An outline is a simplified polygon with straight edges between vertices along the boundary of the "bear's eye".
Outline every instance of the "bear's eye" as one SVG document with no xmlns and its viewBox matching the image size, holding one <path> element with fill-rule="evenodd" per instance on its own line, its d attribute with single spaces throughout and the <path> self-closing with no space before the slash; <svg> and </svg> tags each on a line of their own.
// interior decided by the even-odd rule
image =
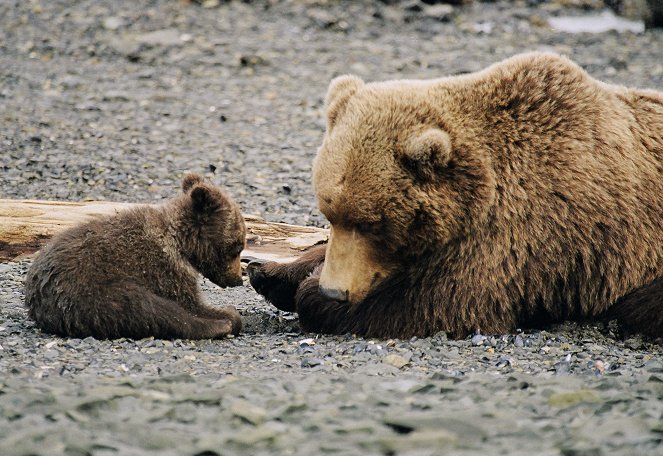
<svg viewBox="0 0 663 456">
<path fill-rule="evenodd" d="M 243 243 L 241 244 L 234 244 L 231 248 L 230 253 L 232 257 L 235 257 L 240 255 L 244 248 L 244 244 Z"/>
<path fill-rule="evenodd" d="M 366 222 L 362 222 L 355 225 L 355 229 L 362 234 L 376 234 L 378 230 L 377 224 L 373 223 Z"/>
</svg>

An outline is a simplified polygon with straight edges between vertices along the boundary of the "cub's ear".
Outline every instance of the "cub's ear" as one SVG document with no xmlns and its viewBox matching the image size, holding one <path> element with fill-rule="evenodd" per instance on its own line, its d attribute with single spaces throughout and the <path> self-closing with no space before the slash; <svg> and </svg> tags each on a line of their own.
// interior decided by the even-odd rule
<svg viewBox="0 0 663 456">
<path fill-rule="evenodd" d="M 407 139 L 402 150 L 403 155 L 402 158 L 405 167 L 420 177 L 426 180 L 430 180 L 434 178 L 437 172 L 446 166 L 451 158 L 452 148 L 451 140 L 448 134 L 444 131 L 438 128 L 430 128 L 412 135 Z"/>
<path fill-rule="evenodd" d="M 327 118 L 327 129 L 331 130 L 339 116 L 343 111 L 349 100 L 354 93 L 364 85 L 364 82 L 358 77 L 351 75 L 344 75 L 333 79 L 330 84 L 325 98 L 325 102 Z"/>
<path fill-rule="evenodd" d="M 219 195 L 213 193 L 206 185 L 198 185 L 193 188 L 190 195 L 194 212 L 198 214 L 208 214 L 218 209 L 224 201 L 219 199 Z"/>
<path fill-rule="evenodd" d="M 196 184 L 204 182 L 204 178 L 197 174 L 193 173 L 189 173 L 184 176 L 182 183 L 182 189 L 185 194 Z"/>
</svg>

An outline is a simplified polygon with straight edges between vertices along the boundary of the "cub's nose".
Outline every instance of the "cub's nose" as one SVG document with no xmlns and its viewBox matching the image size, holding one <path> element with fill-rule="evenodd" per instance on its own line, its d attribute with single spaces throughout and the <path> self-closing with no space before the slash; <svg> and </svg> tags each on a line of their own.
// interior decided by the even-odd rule
<svg viewBox="0 0 663 456">
<path fill-rule="evenodd" d="M 262 267 L 266 262 L 258 259 L 251 259 L 246 267 L 247 273 L 252 283 L 254 280 L 258 280 L 266 278 L 266 274 L 262 271 Z"/>
<path fill-rule="evenodd" d="M 320 293 L 327 298 L 332 299 L 338 301 L 344 302 L 348 300 L 348 290 L 331 289 L 320 286 L 319 289 Z"/>
</svg>

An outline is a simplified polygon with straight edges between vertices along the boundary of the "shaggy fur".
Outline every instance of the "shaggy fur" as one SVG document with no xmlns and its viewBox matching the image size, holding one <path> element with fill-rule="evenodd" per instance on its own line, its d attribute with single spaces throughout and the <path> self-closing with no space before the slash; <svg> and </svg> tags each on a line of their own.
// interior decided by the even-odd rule
<svg viewBox="0 0 663 456">
<path fill-rule="evenodd" d="M 370 337 L 426 336 L 441 330 L 458 339 L 474 332 L 505 333 L 520 327 L 536 327 L 568 319 L 579 320 L 616 316 L 629 329 L 652 336 L 663 336 L 661 283 L 663 275 L 663 93 L 608 85 L 592 78 L 570 60 L 553 54 L 530 53 L 514 57 L 475 74 L 424 81 L 396 81 L 366 84 L 351 75 L 332 81 L 327 97 L 328 128 L 314 165 L 313 178 L 320 208 L 333 226 L 329 247 L 313 255 L 289 265 L 253 264 L 250 269 L 252 284 L 278 307 L 297 310 L 305 330 L 333 333 L 351 332 Z M 349 261 L 357 245 L 371 246 L 360 263 Z M 343 242 L 335 242 L 334 231 L 344 230 Z M 361 277 L 362 283 L 344 282 L 346 276 Z"/>
<path fill-rule="evenodd" d="M 239 257 L 245 241 L 245 227 L 243 218 L 237 205 L 219 189 L 203 182 L 202 177 L 191 174 L 183 180 L 183 194 L 160 206 L 140 207 L 79 225 L 56 236 L 38 255 L 27 274 L 25 289 L 25 301 L 30 316 L 42 330 L 64 336 L 79 337 L 116 338 L 121 337 L 142 338 L 146 337 L 199 339 L 220 337 L 240 332 L 241 318 L 234 308 L 212 308 L 204 303 L 198 285 L 198 271 L 221 287 L 242 285 Z"/>
</svg>

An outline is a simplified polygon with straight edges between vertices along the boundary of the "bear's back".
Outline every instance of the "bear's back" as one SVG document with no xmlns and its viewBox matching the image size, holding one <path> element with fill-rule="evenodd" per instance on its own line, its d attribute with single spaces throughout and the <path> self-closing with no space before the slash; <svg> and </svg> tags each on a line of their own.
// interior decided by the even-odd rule
<svg viewBox="0 0 663 456">
<path fill-rule="evenodd" d="M 166 228 L 160 209 L 144 206 L 114 215 L 90 221 L 67 230 L 57 236 L 39 253 L 26 277 L 26 302 L 29 307 L 39 305 L 41 300 L 56 301 L 49 304 L 65 305 L 107 299 L 106 287 L 120 283 L 131 283 L 157 291 L 163 296 L 177 294 L 175 287 L 195 286 L 195 272 L 191 266 L 183 262 L 170 238 L 162 235 Z M 183 278 L 173 282 L 173 277 Z"/>
</svg>

